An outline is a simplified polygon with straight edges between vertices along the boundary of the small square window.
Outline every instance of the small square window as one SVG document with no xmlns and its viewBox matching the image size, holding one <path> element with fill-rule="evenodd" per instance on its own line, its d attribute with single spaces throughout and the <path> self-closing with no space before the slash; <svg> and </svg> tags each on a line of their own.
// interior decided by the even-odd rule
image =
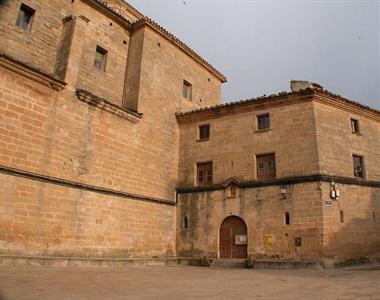
<svg viewBox="0 0 380 300">
<path fill-rule="evenodd" d="M 364 168 L 363 157 L 358 155 L 353 155 L 353 166 L 354 176 L 358 178 L 364 178 Z"/>
<path fill-rule="evenodd" d="M 351 129 L 352 133 L 360 133 L 359 122 L 357 119 L 351 119 Z"/>
<path fill-rule="evenodd" d="M 18 26 L 22 28 L 27 31 L 30 31 L 33 17 L 35 13 L 35 10 L 24 4 L 21 4 L 21 6 L 17 17 L 16 24 Z"/>
<path fill-rule="evenodd" d="M 212 162 L 208 162 L 206 163 L 198 163 L 197 166 L 197 184 L 201 186 L 202 185 L 207 185 L 212 184 L 213 177 L 212 174 Z"/>
<path fill-rule="evenodd" d="M 209 139 L 210 135 L 210 125 L 208 124 L 204 125 L 199 126 L 199 140 L 204 140 Z"/>
<path fill-rule="evenodd" d="M 183 82 L 183 97 L 189 100 L 192 100 L 192 85 L 188 82 L 185 80 Z"/>
<path fill-rule="evenodd" d="M 265 113 L 267 114 L 262 114 L 257 116 L 258 124 L 258 130 L 270 129 L 270 122 L 269 113 Z"/>
<path fill-rule="evenodd" d="M 300 237 L 295 237 L 295 247 L 302 247 L 302 238 Z"/>
<path fill-rule="evenodd" d="M 105 71 L 108 51 L 99 46 L 97 46 L 96 49 L 95 59 L 94 62 L 94 66 L 100 70 Z"/>
</svg>

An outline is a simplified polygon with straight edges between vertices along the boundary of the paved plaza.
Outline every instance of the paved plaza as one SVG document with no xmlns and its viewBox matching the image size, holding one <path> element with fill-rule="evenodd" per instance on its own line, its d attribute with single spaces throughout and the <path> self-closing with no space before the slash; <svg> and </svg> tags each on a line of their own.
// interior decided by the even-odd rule
<svg viewBox="0 0 380 300">
<path fill-rule="evenodd" d="M 28 299 L 52 299 L 56 300 L 63 299 L 180 299 L 308 299 L 353 299 L 380 299 L 380 266 L 360 266 L 348 268 L 321 270 L 260 270 L 238 269 L 221 269 L 185 266 L 143 266 L 141 267 L 115 268 L 54 268 L 32 267 L 0 267 L 0 278 L 1 300 Z"/>
</svg>

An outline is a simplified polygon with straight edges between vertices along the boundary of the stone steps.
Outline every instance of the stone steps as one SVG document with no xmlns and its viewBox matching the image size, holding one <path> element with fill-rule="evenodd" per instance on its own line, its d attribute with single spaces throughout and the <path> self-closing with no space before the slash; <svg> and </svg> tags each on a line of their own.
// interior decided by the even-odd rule
<svg viewBox="0 0 380 300">
<path fill-rule="evenodd" d="M 214 260 L 212 265 L 210 265 L 214 268 L 237 269 L 235 268 L 245 268 L 245 259 L 217 259 L 215 260 Z"/>
<path fill-rule="evenodd" d="M 105 258 L 73 257 L 34 256 L 24 255 L 14 255 L 0 254 L 0 266 L 34 266 L 57 267 L 122 267 L 148 265 L 183 265 L 202 266 L 202 260 L 198 258 L 168 257 L 166 258 Z M 310 269 L 321 268 L 320 263 L 315 261 L 303 261 L 281 260 L 257 260 L 254 269 Z M 245 259 L 212 259 L 210 267 L 215 268 L 229 269 L 246 268 Z"/>
</svg>

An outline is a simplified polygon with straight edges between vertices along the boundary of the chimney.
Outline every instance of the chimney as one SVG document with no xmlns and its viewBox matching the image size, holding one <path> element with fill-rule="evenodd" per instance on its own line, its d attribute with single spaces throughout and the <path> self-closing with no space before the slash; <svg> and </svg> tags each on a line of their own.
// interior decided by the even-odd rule
<svg viewBox="0 0 380 300">
<path fill-rule="evenodd" d="M 308 81 L 296 80 L 292 80 L 290 83 L 291 91 L 294 92 L 299 92 L 300 90 L 304 90 L 308 88 L 313 89 L 319 90 L 323 90 L 323 87 L 320 85 L 316 83 Z"/>
</svg>

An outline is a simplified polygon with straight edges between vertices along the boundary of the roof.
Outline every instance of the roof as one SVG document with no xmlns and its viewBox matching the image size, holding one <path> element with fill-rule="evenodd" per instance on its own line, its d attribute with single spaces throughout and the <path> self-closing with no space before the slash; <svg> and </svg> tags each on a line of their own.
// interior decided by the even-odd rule
<svg viewBox="0 0 380 300">
<path fill-rule="evenodd" d="M 164 28 L 154 21 L 147 17 L 143 17 L 145 18 L 140 19 L 133 23 L 132 28 L 134 29 L 139 27 L 143 25 L 148 25 L 157 31 L 180 48 L 185 52 L 196 60 L 205 67 L 223 82 L 227 81 L 226 77 L 220 72 L 217 70 L 209 63 L 205 60 L 197 53 L 182 41 L 178 38 L 169 32 Z"/>
<path fill-rule="evenodd" d="M 273 94 L 268 96 L 264 95 L 259 97 L 236 101 L 212 106 L 193 110 L 185 112 L 179 112 L 175 115 L 180 118 L 183 116 L 187 116 L 199 114 L 203 112 L 207 113 L 219 112 L 223 110 L 233 110 L 238 107 L 245 106 L 251 104 L 263 104 L 271 102 L 277 102 L 281 101 L 285 104 L 284 99 L 291 97 L 294 98 L 297 96 L 317 95 L 328 96 L 332 98 L 341 104 L 345 104 L 359 109 L 366 112 L 377 115 L 376 119 L 380 120 L 380 111 L 355 101 L 347 99 L 342 96 L 333 93 L 327 90 L 321 89 L 316 89 L 309 88 L 294 92 L 281 92 L 277 94 Z"/>
<path fill-rule="evenodd" d="M 207 69 L 218 78 L 223 82 L 227 81 L 226 77 L 203 58 L 186 44 L 174 35 L 169 32 L 164 28 L 160 25 L 151 19 L 143 15 L 137 10 L 132 6 L 125 1 L 126 6 L 131 10 L 138 16 L 140 17 L 138 20 L 132 23 L 124 16 L 115 10 L 104 1 L 102 0 L 88 0 L 104 8 L 107 12 L 112 14 L 115 17 L 124 22 L 127 28 L 133 30 L 145 25 L 149 26 L 181 49 L 190 56 Z"/>
</svg>

